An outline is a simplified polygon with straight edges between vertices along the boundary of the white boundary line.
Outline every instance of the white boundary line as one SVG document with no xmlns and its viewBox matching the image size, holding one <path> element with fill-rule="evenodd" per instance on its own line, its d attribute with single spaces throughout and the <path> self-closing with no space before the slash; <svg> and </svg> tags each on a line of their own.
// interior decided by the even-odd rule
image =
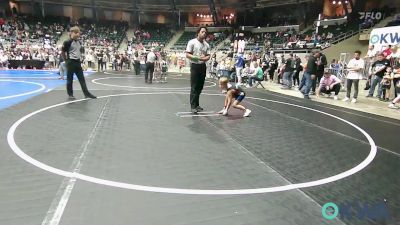
<svg viewBox="0 0 400 225">
<path fill-rule="evenodd" d="M 67 171 L 56 168 L 43 163 L 31 157 L 21 150 L 15 141 L 14 134 L 19 125 L 29 118 L 41 112 L 60 106 L 82 101 L 86 101 L 89 99 L 83 99 L 61 103 L 46 107 L 33 112 L 21 118 L 11 126 L 7 134 L 7 141 L 13 152 L 21 158 L 31 164 L 35 166 L 51 173 L 71 178 L 74 178 L 98 184 L 125 189 L 162 193 L 181 194 L 204 195 L 234 195 L 253 194 L 277 192 L 317 186 L 333 182 L 350 176 L 360 171 L 368 166 L 373 160 L 377 153 L 377 148 L 373 139 L 366 131 L 354 124 L 337 116 L 318 110 L 307 107 L 284 102 L 258 98 L 246 97 L 249 99 L 253 99 L 281 104 L 309 110 L 326 115 L 341 121 L 355 128 L 363 134 L 367 139 L 371 147 L 368 155 L 361 163 L 350 169 L 336 175 L 321 179 L 307 182 L 264 188 L 242 189 L 210 190 L 212 189 L 189 189 L 173 188 L 149 186 L 139 185 L 102 179 L 86 175 L 80 173 Z M 163 95 L 167 94 L 182 94 L 187 95 L 187 93 L 175 92 L 158 92 L 154 93 L 131 93 L 101 96 L 97 99 L 122 96 L 143 95 L 155 95 L 159 94 Z M 203 93 L 203 95 L 217 96 L 221 96 L 221 94 L 213 94 Z"/>
<path fill-rule="evenodd" d="M 62 194 L 58 199 L 58 195 L 54 200 L 54 204 L 51 205 L 41 225 L 58 225 L 64 212 L 77 180 L 76 178 L 69 178 L 68 182 L 67 182 L 65 187 L 60 187 L 59 193 L 64 189 Z M 90 146 L 94 139 L 103 119 L 103 117 L 109 101 L 107 101 L 103 107 L 94 127 L 90 133 L 88 139 L 81 148 L 82 150 L 79 155 L 75 156 L 72 167 L 74 172 L 80 172 L 83 164 L 83 161 L 89 149 L 87 148 Z"/>
<path fill-rule="evenodd" d="M 200 111 L 202 112 L 198 112 L 198 114 L 211 114 L 216 112 L 214 111 Z M 192 114 L 192 112 L 178 112 L 175 114 L 179 115 L 183 115 Z"/>
<path fill-rule="evenodd" d="M 323 108 L 341 112 L 346 113 L 352 115 L 354 115 L 373 120 L 390 124 L 397 126 L 400 126 L 400 123 L 397 123 L 379 119 L 376 118 L 371 116 L 362 115 L 358 113 L 354 113 L 357 112 L 368 113 L 372 115 L 378 115 L 371 112 L 367 112 L 358 110 L 353 108 L 349 108 L 337 105 L 332 105 L 338 107 L 342 109 L 325 106 L 329 104 L 328 103 L 313 101 L 314 105 Z M 281 94 L 277 92 L 270 91 L 266 94 L 270 95 L 298 102 L 302 102 L 301 98 L 297 96 L 293 96 L 289 95 Z M 344 110 L 345 109 L 354 111 L 356 112 L 352 112 Z M 391 119 L 395 119 L 396 118 L 386 117 Z M 318 104 L 318 103 L 322 103 L 323 104 Z M 326 105 L 321 105 L 324 104 Z"/>
<path fill-rule="evenodd" d="M 327 128 L 322 127 L 318 125 L 302 120 L 301 119 L 290 116 L 288 116 L 289 118 L 305 122 L 310 124 L 320 129 L 327 130 L 327 131 L 335 133 L 337 135 L 343 136 L 356 141 L 360 142 L 364 144 L 370 144 L 366 141 L 365 141 L 349 136 L 336 131 L 331 130 Z M 246 103 L 252 105 L 274 112 L 279 113 L 278 111 L 266 108 L 265 106 L 259 105 L 255 103 L 247 101 Z M 379 146 L 376 146 L 379 148 L 384 151 L 388 152 L 395 155 L 395 156 L 400 157 L 400 154 L 392 151 L 383 147 Z"/>
<path fill-rule="evenodd" d="M 185 90 L 190 89 L 190 87 L 176 88 L 171 88 L 153 87 L 149 86 L 143 87 L 144 86 L 140 87 L 129 86 L 119 85 L 107 84 L 98 82 L 99 80 L 114 79 L 134 79 L 139 77 L 104 77 L 106 78 L 101 78 L 93 79 L 91 82 L 95 84 L 112 87 L 126 88 L 137 89 L 144 89 L 163 90 Z M 208 80 L 204 81 L 212 84 L 204 87 L 205 88 L 213 87 L 216 86 L 216 83 L 211 81 L 206 81 Z M 187 80 L 186 78 L 170 78 L 173 79 L 182 79 Z"/>
<path fill-rule="evenodd" d="M 50 76 L 48 77 L 0 77 L 0 79 L 10 79 L 14 80 L 23 79 L 35 79 L 50 80 L 56 80 L 60 78 L 57 76 L 50 77 Z"/>
<path fill-rule="evenodd" d="M 214 113 L 212 114 L 197 114 L 181 115 L 177 115 L 182 118 L 197 117 L 212 117 L 221 116 L 221 114 Z"/>
<path fill-rule="evenodd" d="M 24 81 L 10 80 L 0 80 L 0 82 L 15 82 L 22 83 L 33 84 L 39 86 L 40 88 L 36 90 L 24 93 L 8 96 L 0 97 L 0 100 L 8 99 L 13 98 L 24 96 L 32 94 L 39 92 L 40 92 L 46 89 L 46 86 L 40 83 Z"/>
<path fill-rule="evenodd" d="M 134 70 L 133 72 L 132 70 L 132 73 L 128 73 L 124 74 L 120 73 L 112 73 L 104 71 L 102 73 L 110 75 L 125 75 L 130 76 L 128 75 L 132 76 L 132 75 L 136 76 L 140 76 L 139 75 L 134 75 Z"/>
<path fill-rule="evenodd" d="M 58 71 L 49 72 L 49 71 L 42 72 L 38 71 L 22 71 L 28 73 L 32 75 L 50 75 L 57 74 Z M 12 74 L 14 70 L 9 70 L 7 71 L 9 72 L 5 73 L 2 71 L 0 71 L 0 76 L 6 75 L 10 75 Z"/>
<path fill-rule="evenodd" d="M 133 76 L 131 75 L 136 76 L 141 76 L 139 75 L 134 75 L 133 72 L 135 71 L 132 71 L 132 73 L 128 73 L 124 74 L 120 73 L 114 73 L 106 72 L 107 71 L 103 72 L 104 74 L 111 75 L 122 75 Z M 184 76 L 180 73 L 171 72 L 169 72 L 173 74 L 168 74 L 167 77 L 180 77 Z M 143 76 L 139 77 L 142 78 L 143 78 Z M 127 70 L 126 72 L 128 72 Z"/>
<path fill-rule="evenodd" d="M 59 79 L 60 77 L 57 73 L 56 73 L 49 74 L 54 76 L 10 76 L 1 76 L 6 74 L 0 74 L 0 79 L 14 80 L 25 79 L 32 79 L 37 80 L 35 79 L 46 80 L 58 80 L 62 81 L 64 79 Z M 85 77 L 92 74 L 90 74 L 85 71 L 84 74 Z M 46 75 L 44 74 L 37 74 L 40 75 Z"/>
</svg>

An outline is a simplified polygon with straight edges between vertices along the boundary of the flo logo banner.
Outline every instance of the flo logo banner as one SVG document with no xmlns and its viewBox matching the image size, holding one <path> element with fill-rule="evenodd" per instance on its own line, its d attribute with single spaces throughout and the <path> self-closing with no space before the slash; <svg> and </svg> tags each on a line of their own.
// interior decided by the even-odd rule
<svg viewBox="0 0 400 225">
<path fill-rule="evenodd" d="M 365 20 L 370 18 L 372 19 L 381 20 L 383 18 L 383 14 L 380 12 L 359 12 L 360 17 L 358 17 L 362 20 Z"/>
<path fill-rule="evenodd" d="M 340 219 L 349 220 L 355 219 L 362 220 L 373 220 L 386 221 L 390 220 L 391 216 L 389 211 L 388 204 L 386 200 L 382 200 L 377 202 L 351 202 L 341 203 L 337 204 L 332 202 L 329 202 L 323 205 L 322 210 L 322 216 L 324 219 L 331 220 L 335 219 L 336 217 L 340 217 Z"/>
<path fill-rule="evenodd" d="M 376 49 L 380 49 L 384 46 L 391 45 L 396 45 L 400 43 L 400 26 L 395 26 L 393 27 L 387 27 L 383 28 L 373 29 L 370 36 L 369 44 L 371 45 L 375 45 Z"/>
</svg>

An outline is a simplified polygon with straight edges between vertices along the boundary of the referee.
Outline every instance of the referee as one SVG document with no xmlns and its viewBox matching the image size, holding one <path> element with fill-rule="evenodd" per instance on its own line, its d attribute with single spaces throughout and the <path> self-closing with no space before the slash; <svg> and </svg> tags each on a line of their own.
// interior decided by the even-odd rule
<svg viewBox="0 0 400 225">
<path fill-rule="evenodd" d="M 67 72 L 67 93 L 69 97 L 69 100 L 75 100 L 75 97 L 73 95 L 73 91 L 72 87 L 73 81 L 73 74 L 75 73 L 80 83 L 83 92 L 86 98 L 93 98 L 91 99 L 98 98 L 93 95 L 88 91 L 82 69 L 81 64 L 81 57 L 84 52 L 84 48 L 79 40 L 80 36 L 80 31 L 79 27 L 75 26 L 70 28 L 70 39 L 63 43 L 62 51 L 62 55 L 65 60 L 66 64 Z"/>
<path fill-rule="evenodd" d="M 207 27 L 199 27 L 197 31 L 197 38 L 193 39 L 189 41 L 186 50 L 186 57 L 191 61 L 190 76 L 191 87 L 190 98 L 191 112 L 196 115 L 198 112 L 203 111 L 203 108 L 199 106 L 199 98 L 203 88 L 205 80 L 206 74 L 206 63 L 210 58 L 210 48 L 209 44 L 205 40 L 207 33 Z"/>
</svg>

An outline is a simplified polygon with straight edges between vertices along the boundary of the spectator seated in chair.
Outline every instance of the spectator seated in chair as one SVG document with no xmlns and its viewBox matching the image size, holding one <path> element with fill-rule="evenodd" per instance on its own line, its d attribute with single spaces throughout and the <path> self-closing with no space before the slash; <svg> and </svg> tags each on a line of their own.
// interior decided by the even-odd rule
<svg viewBox="0 0 400 225">
<path fill-rule="evenodd" d="M 264 80 L 264 74 L 261 67 L 259 67 L 257 62 L 253 62 L 255 63 L 253 64 L 255 69 L 253 73 L 249 75 L 248 84 L 250 88 L 251 86 L 252 88 L 253 84 L 254 79 L 255 81 L 259 81 L 260 82 Z"/>
</svg>

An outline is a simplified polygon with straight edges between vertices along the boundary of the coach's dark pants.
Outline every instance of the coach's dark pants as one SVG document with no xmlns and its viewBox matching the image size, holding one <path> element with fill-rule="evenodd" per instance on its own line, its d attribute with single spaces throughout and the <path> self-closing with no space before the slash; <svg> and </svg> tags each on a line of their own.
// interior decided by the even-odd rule
<svg viewBox="0 0 400 225">
<path fill-rule="evenodd" d="M 147 82 L 152 83 L 154 70 L 154 65 L 156 64 L 148 62 L 147 64 L 146 62 L 146 69 L 145 78 L 145 82 Z M 149 74 L 150 72 L 150 76 L 149 78 Z"/>
<path fill-rule="evenodd" d="M 191 66 L 190 72 L 191 76 L 190 79 L 191 85 L 190 100 L 191 108 L 193 109 L 199 106 L 199 98 L 203 88 L 205 80 L 206 74 L 206 65 L 204 64 L 196 64 L 192 63 Z"/>
<path fill-rule="evenodd" d="M 134 61 L 134 65 L 135 75 L 140 75 L 140 61 Z"/>
<path fill-rule="evenodd" d="M 73 96 L 73 90 L 72 86 L 73 82 L 73 76 L 75 73 L 79 81 L 83 92 L 85 96 L 91 95 L 90 94 L 87 88 L 83 72 L 80 61 L 78 60 L 68 59 L 67 61 L 66 59 L 67 77 L 67 82 L 66 86 L 67 88 L 67 92 L 69 96 Z"/>
</svg>

